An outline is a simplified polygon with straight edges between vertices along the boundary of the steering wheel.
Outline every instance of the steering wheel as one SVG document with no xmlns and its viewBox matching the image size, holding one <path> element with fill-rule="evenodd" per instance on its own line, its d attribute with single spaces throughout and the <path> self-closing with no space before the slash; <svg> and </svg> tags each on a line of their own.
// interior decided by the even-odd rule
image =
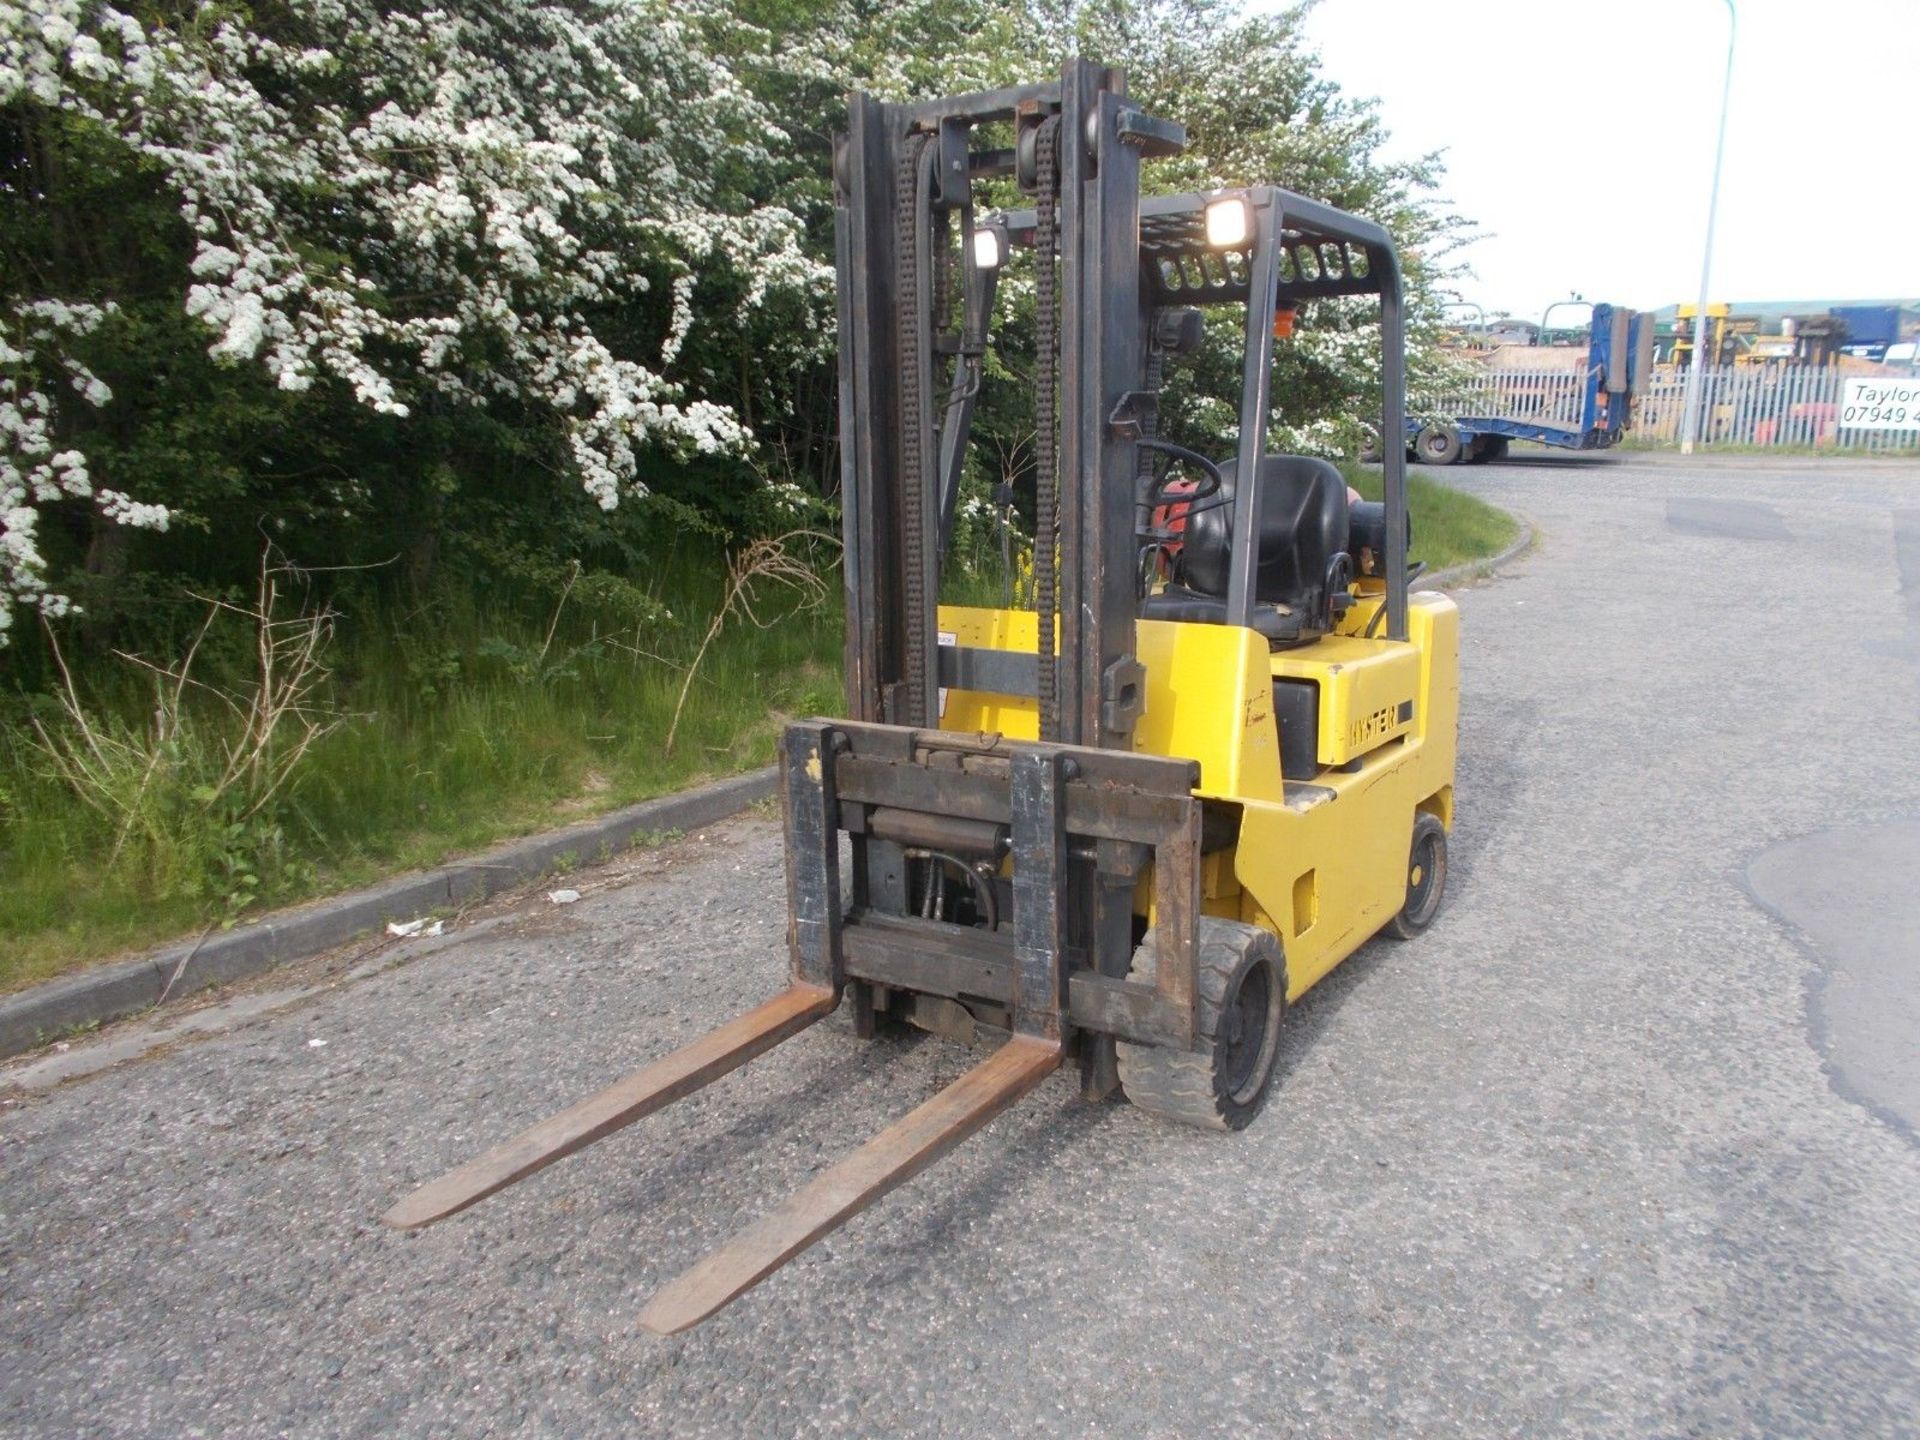
<svg viewBox="0 0 1920 1440">
<path fill-rule="evenodd" d="M 1209 499 L 1218 494 L 1224 483 L 1223 473 L 1214 461 L 1189 448 L 1155 438 L 1142 437 L 1135 440 L 1135 445 L 1169 455 L 1176 460 L 1197 467 L 1207 476 L 1207 480 L 1191 494 L 1182 498 L 1189 504 Z M 1173 482 L 1168 478 L 1163 477 L 1155 482 L 1147 497 L 1149 506 L 1156 506 L 1164 502 L 1165 487 Z"/>
</svg>

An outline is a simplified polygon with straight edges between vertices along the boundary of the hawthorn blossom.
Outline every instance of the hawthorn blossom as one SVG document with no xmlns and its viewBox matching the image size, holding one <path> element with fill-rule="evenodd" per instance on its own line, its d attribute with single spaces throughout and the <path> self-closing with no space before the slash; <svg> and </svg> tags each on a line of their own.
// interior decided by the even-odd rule
<svg viewBox="0 0 1920 1440">
<path fill-rule="evenodd" d="M 831 272 L 802 251 L 802 218 L 776 205 L 756 209 L 729 196 L 720 177 L 769 163 L 793 142 L 712 50 L 717 36 L 769 48 L 774 38 L 737 23 L 718 0 L 594 0 L 563 7 L 525 0 L 403 11 L 365 0 L 292 0 L 270 14 L 214 3 L 156 12 L 83 0 L 17 0 L 0 10 L 0 105 L 40 105 L 96 125 L 161 174 L 194 245 L 180 304 L 206 327 L 208 354 L 225 365 L 259 365 L 286 391 L 338 384 L 372 411 L 405 418 L 427 394 L 476 405 L 497 397 L 548 409 L 561 424 L 582 485 L 604 507 L 635 491 L 642 451 L 745 452 L 753 438 L 728 408 L 693 395 L 674 368 L 696 326 L 734 326 L 778 295 L 802 302 L 802 343 L 817 355 L 830 340 Z M 61 446 L 59 379 L 83 406 L 106 406 L 112 395 L 64 349 L 101 306 L 72 305 L 59 321 L 60 298 L 0 294 L 0 618 L 13 602 L 51 606 L 34 537 L 37 505 L 85 498 L 118 524 L 164 528 L 166 510 L 129 494 L 93 491 L 85 455 Z M 614 349 L 594 322 L 648 292 L 657 278 L 670 282 L 668 326 L 651 353 Z M 710 269 L 746 277 L 734 313 L 703 312 L 695 292 Z"/>
</svg>

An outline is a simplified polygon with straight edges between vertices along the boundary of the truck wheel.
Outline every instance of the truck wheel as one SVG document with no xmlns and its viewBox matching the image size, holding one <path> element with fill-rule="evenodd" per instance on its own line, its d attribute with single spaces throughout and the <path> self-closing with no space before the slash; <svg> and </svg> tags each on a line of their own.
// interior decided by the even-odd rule
<svg viewBox="0 0 1920 1440">
<path fill-rule="evenodd" d="M 1406 900 L 1401 910 L 1385 927 L 1385 933 L 1400 940 L 1412 940 L 1424 931 L 1438 912 L 1443 899 L 1447 870 L 1447 833 L 1438 818 L 1424 811 L 1416 815 L 1410 851 Z"/>
<path fill-rule="evenodd" d="M 1450 425 L 1435 423 L 1423 427 L 1416 436 L 1414 448 L 1419 459 L 1425 463 L 1436 465 L 1452 465 L 1460 459 L 1463 447 L 1459 433 Z"/>
<path fill-rule="evenodd" d="M 1286 972 L 1280 942 L 1272 933 L 1255 926 L 1209 916 L 1199 919 L 1196 997 L 1196 1051 L 1121 1042 L 1116 1045 L 1119 1075 L 1126 1094 L 1136 1106 L 1162 1117 L 1206 1129 L 1241 1130 L 1261 1111 L 1273 1076 L 1280 1024 L 1286 1008 Z M 1157 951 L 1155 932 L 1149 931 L 1135 952 L 1128 978 L 1140 983 L 1154 983 Z"/>
<path fill-rule="evenodd" d="M 1363 435 L 1357 459 L 1363 464 L 1378 464 L 1383 461 L 1384 453 L 1378 430 L 1370 425 L 1363 426 Z"/>
<path fill-rule="evenodd" d="M 1498 460 L 1506 458 L 1509 452 L 1510 441 L 1507 435 L 1489 435 L 1484 438 L 1484 458 L 1490 460 Z"/>
</svg>

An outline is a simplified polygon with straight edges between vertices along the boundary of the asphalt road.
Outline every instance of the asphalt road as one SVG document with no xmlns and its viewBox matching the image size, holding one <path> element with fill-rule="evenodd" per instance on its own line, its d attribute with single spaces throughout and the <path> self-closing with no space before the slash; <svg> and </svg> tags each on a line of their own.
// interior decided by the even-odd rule
<svg viewBox="0 0 1920 1440">
<path fill-rule="evenodd" d="M 1530 514 L 1545 540 L 1504 579 L 1465 591 L 1464 718 L 1450 905 L 1422 942 L 1366 949 L 1293 1012 L 1280 1093 L 1254 1130 L 1225 1138 L 1172 1128 L 1122 1105 L 1087 1107 L 1059 1077 L 949 1158 L 689 1336 L 656 1342 L 631 1328 L 646 1295 L 836 1156 L 958 1074 L 971 1058 L 939 1042 L 861 1044 L 831 1020 L 707 1092 L 426 1233 L 388 1234 L 373 1218 L 411 1185 L 773 991 L 783 971 L 778 839 L 764 819 L 723 826 L 653 872 L 213 1036 L 10 1104 L 0 1119 L 0 1430 L 33 1435 L 953 1435 L 1882 1436 L 1920 1433 L 1920 1147 L 1914 1139 L 1914 1031 L 1895 1024 L 1920 978 L 1920 901 L 1882 862 L 1920 813 L 1920 465 L 1632 459 L 1465 468 L 1446 477 Z"/>
</svg>

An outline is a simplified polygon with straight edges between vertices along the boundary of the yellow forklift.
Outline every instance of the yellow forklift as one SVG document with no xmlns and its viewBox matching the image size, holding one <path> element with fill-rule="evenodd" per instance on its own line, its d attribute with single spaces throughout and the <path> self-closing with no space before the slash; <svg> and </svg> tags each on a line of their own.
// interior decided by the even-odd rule
<svg viewBox="0 0 1920 1440">
<path fill-rule="evenodd" d="M 1410 593 L 1404 456 L 1387 446 L 1382 502 L 1356 502 L 1331 464 L 1266 451 L 1274 334 L 1306 300 L 1363 295 L 1379 301 L 1384 435 L 1403 428 L 1402 284 L 1391 238 L 1376 224 L 1274 187 L 1142 198 L 1142 161 L 1179 152 L 1185 132 L 1128 101 L 1122 72 L 1073 60 L 1057 82 L 899 105 L 855 93 L 835 155 L 847 714 L 790 725 L 780 746 L 792 983 L 783 993 L 405 1198 L 384 1219 L 400 1229 L 435 1222 L 724 1075 L 847 1003 L 858 1035 L 898 1022 L 997 1047 L 980 1063 L 653 1296 L 639 1322 L 659 1335 L 693 1326 L 974 1132 L 1070 1060 L 1088 1100 L 1117 1095 L 1169 1120 L 1233 1131 L 1265 1102 L 1289 1004 L 1378 932 L 1412 939 L 1434 918 L 1446 881 L 1457 715 L 1457 609 L 1441 594 Z M 936 603 L 1002 274 L 1029 265 L 1036 298 L 1034 608 L 965 608 Z M 1160 437 L 1158 401 L 1165 368 L 1198 349 L 1207 306 L 1245 317 L 1236 451 L 1211 458 Z M 978 186 L 1013 176 L 1033 207 L 1004 214 L 977 209 Z"/>
</svg>

